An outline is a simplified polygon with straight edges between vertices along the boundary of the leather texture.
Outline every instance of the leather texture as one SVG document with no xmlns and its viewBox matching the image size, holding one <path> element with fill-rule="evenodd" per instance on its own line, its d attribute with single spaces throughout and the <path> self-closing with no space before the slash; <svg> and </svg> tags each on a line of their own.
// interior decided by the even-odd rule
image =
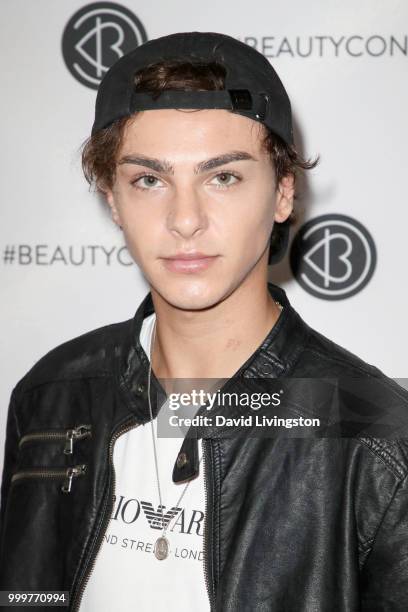
<svg viewBox="0 0 408 612">
<path fill-rule="evenodd" d="M 408 609 L 408 440 L 365 436 L 322 438 L 253 438 L 238 429 L 233 436 L 222 436 L 213 428 L 202 430 L 206 491 L 206 508 L 204 546 L 204 566 L 212 612 L 402 612 Z M 116 479 L 110 459 L 115 439 L 127 429 L 148 421 L 147 388 L 148 359 L 138 339 L 143 318 L 154 311 L 150 292 L 140 305 L 133 319 L 93 330 L 56 347 L 40 359 L 14 387 L 9 404 L 1 493 L 0 524 L 0 590 L 63 590 L 71 592 L 70 612 L 80 609 L 80 600 L 111 514 Z M 262 377 L 356 377 L 368 377 L 381 386 L 383 395 L 391 404 L 397 400 L 408 406 L 408 394 L 385 374 L 308 326 L 291 305 L 283 289 L 268 282 L 269 292 L 285 307 L 265 340 L 229 381 Z M 82 424 L 91 425 L 91 435 L 73 440 L 73 454 L 64 454 L 64 436 L 20 442 L 25 435 L 35 432 L 65 432 Z M 50 470 L 65 470 L 78 464 L 87 466 L 84 474 L 71 478 L 71 492 L 61 492 L 64 476 L 50 476 Z M 195 442 L 187 438 L 182 449 L 193 468 L 197 465 Z M 175 461 L 173 479 L 191 477 L 191 469 Z M 152 372 L 152 382 L 158 393 L 152 393 L 152 407 L 155 414 L 163 390 Z M 308 415 L 314 409 L 307 393 L 297 399 Z M 10 480 L 16 473 L 26 473 L 41 468 L 47 474 Z"/>
</svg>

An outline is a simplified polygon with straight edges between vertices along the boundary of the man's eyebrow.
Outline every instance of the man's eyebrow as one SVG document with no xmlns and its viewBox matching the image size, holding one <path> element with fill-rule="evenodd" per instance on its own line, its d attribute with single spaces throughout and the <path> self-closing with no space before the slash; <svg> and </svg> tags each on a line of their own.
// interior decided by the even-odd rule
<svg viewBox="0 0 408 612">
<path fill-rule="evenodd" d="M 200 162 L 194 167 L 194 173 L 197 174 L 213 169 L 217 167 L 234 161 L 246 160 L 259 161 L 249 153 L 245 151 L 232 151 Z M 141 154 L 134 154 L 124 156 L 118 161 L 118 165 L 127 164 L 133 164 L 148 167 L 154 171 L 166 174 L 174 174 L 174 168 L 168 161 L 155 158 L 151 158 Z"/>
</svg>

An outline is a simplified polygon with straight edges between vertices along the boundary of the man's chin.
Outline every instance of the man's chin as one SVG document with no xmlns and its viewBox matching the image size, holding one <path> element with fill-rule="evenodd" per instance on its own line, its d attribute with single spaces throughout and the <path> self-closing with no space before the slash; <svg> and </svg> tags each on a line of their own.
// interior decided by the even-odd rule
<svg viewBox="0 0 408 612">
<path fill-rule="evenodd" d="M 198 311 L 212 308 L 222 300 L 222 290 L 217 290 L 213 283 L 209 284 L 200 282 L 192 282 L 194 281 L 173 284 L 170 280 L 163 288 L 156 288 L 163 299 L 171 306 L 181 310 Z"/>
</svg>

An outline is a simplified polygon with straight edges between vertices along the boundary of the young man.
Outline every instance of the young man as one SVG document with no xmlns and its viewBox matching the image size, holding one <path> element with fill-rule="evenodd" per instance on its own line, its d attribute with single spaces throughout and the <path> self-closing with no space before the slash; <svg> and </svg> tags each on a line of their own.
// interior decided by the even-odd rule
<svg viewBox="0 0 408 612">
<path fill-rule="evenodd" d="M 293 206 L 296 171 L 316 165 L 301 158 L 294 147 L 289 99 L 272 66 L 260 53 L 225 34 L 190 32 L 150 40 L 111 67 L 98 90 L 94 127 L 82 154 L 85 176 L 105 194 L 114 222 L 121 227 L 130 252 L 151 288 L 132 320 L 94 330 L 52 349 L 14 387 L 9 408 L 2 488 L 0 545 L 1 589 L 70 591 L 69 611 L 178 610 L 309 612 L 405 611 L 408 599 L 408 443 L 367 434 L 359 422 L 354 435 L 320 436 L 251 435 L 246 426 L 224 427 L 205 422 L 184 438 L 157 436 L 157 416 L 166 399 L 159 381 L 199 379 L 227 380 L 221 390 L 234 391 L 254 380 L 310 380 L 312 385 L 289 387 L 291 415 L 328 417 L 346 396 L 349 413 L 355 410 L 368 429 L 379 416 L 378 395 L 389 410 L 407 402 L 407 395 L 384 374 L 308 326 L 291 305 L 283 289 L 267 281 L 268 263 L 283 255 Z M 321 386 L 313 387 L 313 380 L 349 378 L 371 381 L 377 392 L 364 402 L 333 390 L 319 403 Z M 236 409 L 218 403 L 211 412 L 226 419 L 236 416 Z"/>
</svg>

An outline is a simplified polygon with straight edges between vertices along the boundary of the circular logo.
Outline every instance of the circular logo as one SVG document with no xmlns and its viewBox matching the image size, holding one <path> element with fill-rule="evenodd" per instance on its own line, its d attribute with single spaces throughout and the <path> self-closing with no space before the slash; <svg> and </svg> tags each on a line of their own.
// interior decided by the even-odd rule
<svg viewBox="0 0 408 612">
<path fill-rule="evenodd" d="M 67 68 L 78 81 L 90 88 L 97 89 L 101 80 L 110 67 L 122 56 L 147 41 L 147 35 L 144 27 L 138 18 L 126 8 L 118 4 L 109 2 L 98 2 L 84 6 L 73 15 L 65 27 L 62 39 L 62 53 Z"/>
<path fill-rule="evenodd" d="M 316 297 L 328 300 L 337 300 L 347 298 L 361 291 L 367 284 L 373 275 L 377 260 L 375 244 L 367 229 L 358 221 L 348 216 L 339 214 L 327 214 L 316 217 L 304 224 L 297 233 L 291 245 L 290 258 L 290 264 L 294 277 L 305 290 Z"/>
</svg>

